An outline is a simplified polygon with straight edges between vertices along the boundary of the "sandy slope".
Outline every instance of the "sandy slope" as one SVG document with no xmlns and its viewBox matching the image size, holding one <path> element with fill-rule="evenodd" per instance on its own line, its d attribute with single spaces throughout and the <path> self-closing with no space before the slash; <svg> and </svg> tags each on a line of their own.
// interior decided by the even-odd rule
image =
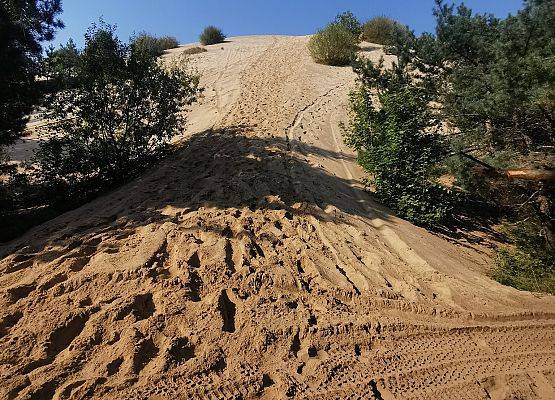
<svg viewBox="0 0 555 400">
<path fill-rule="evenodd" d="M 28 399 L 56 398 L 213 399 L 231 398 L 491 399 L 555 397 L 555 299 L 500 286 L 483 275 L 490 262 L 490 250 L 463 242 L 452 243 L 394 217 L 360 190 L 360 172 L 351 153 L 343 145 L 338 123 L 345 118 L 346 97 L 355 77 L 350 69 L 315 65 L 309 58 L 304 37 L 243 37 L 215 47 L 191 60 L 203 75 L 206 96 L 192 110 L 180 150 L 158 169 L 116 191 L 44 225 L 2 248 L 0 267 L 0 397 Z M 367 56 L 379 58 L 380 50 L 373 49 Z"/>
</svg>

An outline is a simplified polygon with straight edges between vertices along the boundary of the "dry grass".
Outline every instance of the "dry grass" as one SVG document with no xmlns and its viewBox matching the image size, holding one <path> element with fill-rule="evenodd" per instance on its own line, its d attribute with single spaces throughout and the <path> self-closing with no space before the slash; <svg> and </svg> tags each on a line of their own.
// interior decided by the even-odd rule
<svg viewBox="0 0 555 400">
<path fill-rule="evenodd" d="M 206 48 L 198 46 L 193 47 L 189 48 L 188 48 L 183 51 L 183 54 L 187 55 L 191 55 L 196 54 L 207 52 Z"/>
</svg>

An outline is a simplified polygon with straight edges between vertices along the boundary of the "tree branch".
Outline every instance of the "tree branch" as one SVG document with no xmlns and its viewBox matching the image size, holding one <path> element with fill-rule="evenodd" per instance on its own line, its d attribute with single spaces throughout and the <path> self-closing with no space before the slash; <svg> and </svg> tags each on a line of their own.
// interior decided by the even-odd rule
<svg viewBox="0 0 555 400">
<path fill-rule="evenodd" d="M 522 180 L 539 181 L 550 182 L 555 181 L 555 170 L 535 169 L 518 169 L 514 170 L 497 168 L 465 152 L 459 152 L 458 154 L 480 165 L 488 170 L 488 172 L 498 176 L 504 177 L 509 180 Z"/>
</svg>

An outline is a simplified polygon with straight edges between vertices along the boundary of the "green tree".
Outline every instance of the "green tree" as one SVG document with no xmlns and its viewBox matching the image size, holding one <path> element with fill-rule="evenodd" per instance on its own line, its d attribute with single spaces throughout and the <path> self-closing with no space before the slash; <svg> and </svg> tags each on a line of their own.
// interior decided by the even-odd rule
<svg viewBox="0 0 555 400">
<path fill-rule="evenodd" d="M 462 5 L 456 9 L 438 0 L 435 12 L 437 20 L 436 38 L 418 38 L 411 56 L 415 68 L 428 68 L 430 85 L 437 90 L 438 100 L 444 107 L 443 118 L 447 124 L 456 128 L 450 142 L 460 160 L 453 172 L 457 177 L 465 177 L 458 182 L 464 187 L 476 190 L 502 207 L 507 218 L 513 221 L 533 221 L 538 227 L 538 235 L 543 236 L 544 245 L 551 249 L 555 246 L 553 235 L 554 230 L 552 205 L 553 187 L 548 181 L 533 178 L 550 174 L 532 174 L 529 170 L 553 167 L 544 161 L 552 159 L 555 136 L 555 8 L 553 1 L 529 0 L 516 15 L 501 19 L 485 14 L 473 14 L 470 9 Z M 482 174 L 468 174 L 469 166 L 479 158 L 491 165 L 488 171 L 494 175 L 483 180 Z M 497 172 L 507 169 L 518 170 L 525 180 L 506 179 L 506 174 Z"/>
<path fill-rule="evenodd" d="M 362 32 L 362 26 L 359 20 L 355 16 L 352 12 L 349 11 L 338 14 L 335 19 L 335 23 L 336 23 L 346 28 L 350 32 L 358 39 Z"/>
<path fill-rule="evenodd" d="M 426 133 L 434 132 L 446 148 L 442 156 L 431 157 L 428 171 L 448 168 L 457 179 L 456 185 L 464 190 L 466 194 L 497 205 L 498 210 L 510 226 L 518 225 L 519 229 L 508 229 L 514 245 L 500 252 L 498 277 L 518 287 L 532 289 L 540 287 L 529 285 L 532 275 L 544 276 L 554 263 L 553 172 L 552 165 L 555 136 L 555 4 L 548 0 L 528 0 L 517 14 L 501 19 L 489 14 L 476 14 L 464 5 L 456 7 L 435 0 L 436 33 L 417 36 L 407 30 L 395 29 L 386 49 L 398 56 L 398 64 L 390 71 L 373 66 L 358 74 L 364 89 L 378 91 L 379 105 L 376 109 L 391 113 L 389 120 L 372 110 L 373 104 L 362 107 L 355 101 L 352 106 L 356 121 L 367 121 L 368 126 L 359 132 L 351 125 L 348 134 L 355 137 L 354 146 L 366 136 L 372 137 L 379 130 L 394 129 L 400 136 L 413 128 L 398 123 L 407 120 L 405 110 L 413 101 L 408 97 L 404 106 L 392 107 L 390 95 L 418 89 L 417 93 L 424 94 L 427 100 L 411 111 L 416 115 L 429 114 L 438 124 L 436 130 L 422 125 Z M 414 168 L 413 178 L 420 183 L 422 170 L 417 164 L 423 162 L 407 156 L 407 160 Z M 392 179 L 401 179 L 404 175 L 392 166 Z M 394 199 L 388 196 L 393 208 L 407 215 Z M 397 150 L 388 148 L 382 157 L 389 157 Z M 365 154 L 368 144 L 358 148 Z M 519 277 L 512 280 L 507 277 L 518 273 Z M 402 89 L 389 85 L 396 81 Z M 388 86 L 385 99 L 382 88 Z M 425 200 L 435 204 L 433 197 Z M 421 152 L 416 142 L 413 148 Z"/>
<path fill-rule="evenodd" d="M 61 0 L 5 0 L 0 3 L 0 146 L 13 143 L 22 133 L 33 105 L 38 99 L 38 91 L 35 80 L 38 70 L 38 63 L 42 50 L 41 43 L 52 39 L 56 30 L 64 26 L 57 16 L 62 11 Z"/>
<path fill-rule="evenodd" d="M 51 47 L 47 50 L 46 57 L 42 62 L 42 75 L 46 78 L 51 90 L 58 90 L 62 88 L 66 85 L 72 85 L 75 80 L 79 66 L 80 59 L 79 56 L 79 52 L 73 40 L 71 38 L 65 45 L 61 45 L 57 50 Z"/>
<path fill-rule="evenodd" d="M 409 220 L 425 225 L 432 224 L 445 219 L 450 208 L 445 192 L 435 181 L 437 164 L 444 154 L 444 149 L 438 133 L 439 125 L 434 111 L 428 107 L 431 98 L 429 93 L 405 71 L 396 64 L 392 70 L 383 69 L 383 61 L 375 66 L 371 61 L 360 59 L 353 65 L 359 81 L 358 88 L 351 95 L 351 120 L 345 132 L 346 143 L 358 151 L 358 162 L 370 175 L 369 179 L 378 198 L 385 204 Z"/>
<path fill-rule="evenodd" d="M 473 14 L 466 6 L 459 6 L 457 10 L 438 1 L 435 13 L 438 21 L 436 50 L 440 53 L 441 66 L 446 72 L 446 78 L 441 87 L 447 114 L 454 124 L 465 132 L 465 138 L 473 142 L 479 140 L 492 151 L 515 149 L 519 151 L 530 151 L 537 145 L 555 141 L 555 86 L 555 7 L 553 3 L 541 0 L 527 1 L 525 6 L 517 15 L 501 20 L 490 15 Z"/>
<path fill-rule="evenodd" d="M 41 91 L 36 78 L 39 73 L 39 62 L 42 51 L 42 43 L 52 39 L 56 30 L 64 26 L 57 16 L 62 12 L 60 0 L 2 0 L 0 4 L 0 227 L 0 241 L 11 238 L 12 228 L 23 219 L 9 219 L 14 210 L 21 207 L 23 199 L 30 195 L 26 177 L 17 173 L 15 166 L 8 163 L 9 159 L 3 147 L 14 143 L 23 133 L 33 106 L 40 100 Z"/>
<path fill-rule="evenodd" d="M 40 146 L 36 160 L 38 167 L 36 176 L 55 193 L 64 196 L 71 194 L 78 199 L 84 199 L 109 186 L 120 183 L 142 171 L 161 157 L 168 148 L 171 138 L 178 133 L 183 121 L 183 107 L 193 102 L 197 93 L 198 78 L 187 71 L 183 65 L 165 66 L 151 54 L 140 51 L 119 41 L 111 26 L 92 26 L 85 36 L 85 48 L 79 55 L 80 59 L 75 84 L 67 89 L 54 93 L 47 103 L 47 117 L 55 122 L 47 128 L 50 138 Z"/>
</svg>

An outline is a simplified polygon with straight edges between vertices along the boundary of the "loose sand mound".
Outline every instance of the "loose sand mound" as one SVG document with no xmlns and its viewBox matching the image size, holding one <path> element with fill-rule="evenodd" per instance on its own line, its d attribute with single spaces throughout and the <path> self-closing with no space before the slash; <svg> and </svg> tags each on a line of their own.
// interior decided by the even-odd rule
<svg viewBox="0 0 555 400">
<path fill-rule="evenodd" d="M 333 68 L 312 64 L 306 49 L 307 38 L 275 37 L 233 38 L 191 58 L 203 76 L 206 97 L 191 112 L 188 132 L 176 153 L 156 170 L 110 194 L 39 227 L 2 249 L 0 268 L 0 397 L 27 399 L 149 399 L 353 398 L 368 399 L 456 399 L 555 398 L 555 302 L 553 297 L 535 295 L 501 286 L 483 275 L 492 258 L 488 248 L 452 243 L 402 221 L 375 204 L 360 188 L 360 172 L 351 153 L 343 146 L 337 123 L 345 118 L 347 94 L 355 79 L 350 68 Z M 381 51 L 375 48 L 367 56 L 378 57 Z"/>
</svg>

